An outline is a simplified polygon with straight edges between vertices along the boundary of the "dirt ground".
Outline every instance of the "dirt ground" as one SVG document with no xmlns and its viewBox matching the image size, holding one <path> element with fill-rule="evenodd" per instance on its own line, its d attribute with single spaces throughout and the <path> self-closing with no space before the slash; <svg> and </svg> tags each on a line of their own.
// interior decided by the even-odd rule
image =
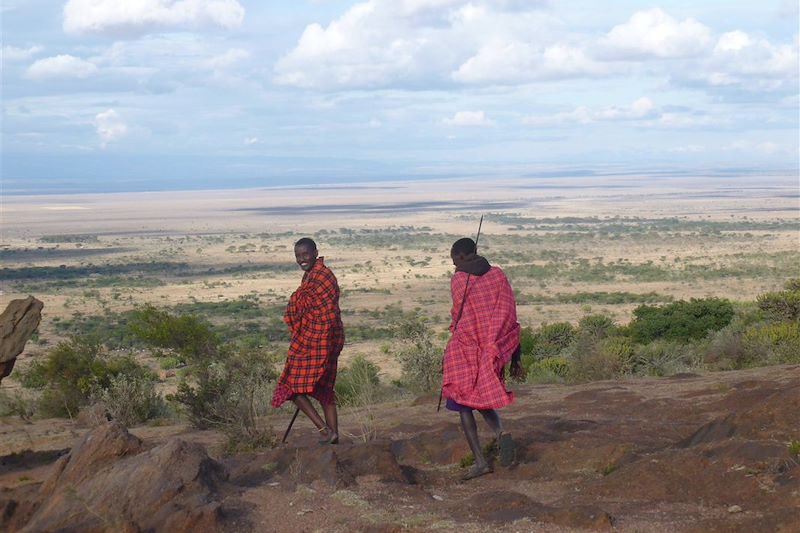
<svg viewBox="0 0 800 533">
<path fill-rule="evenodd" d="M 507 469 L 496 464 L 494 473 L 463 483 L 459 463 L 468 451 L 454 413 L 435 411 L 435 397 L 375 406 L 370 438 L 364 437 L 363 413 L 343 410 L 340 424 L 346 436 L 338 446 L 320 446 L 308 422 L 299 420 L 285 445 L 260 453 L 223 456 L 221 435 L 180 426 L 132 428 L 150 447 L 174 437 L 203 444 L 228 472 L 223 501 L 239 510 L 222 529 L 262 531 L 421 531 L 628 531 L 632 532 L 797 531 L 800 520 L 800 458 L 788 445 L 800 437 L 800 366 L 786 366 L 700 375 L 680 375 L 659 379 L 636 379 L 580 385 L 516 385 L 516 402 L 502 413 L 517 446 L 515 463 Z M 56 458 L 88 431 L 66 421 L 47 421 L 46 425 L 3 424 L 3 441 L 30 439 L 35 451 L 4 457 L 0 463 L 0 499 L 43 481 Z M 282 414 L 262 421 L 281 432 L 289 414 Z M 482 433 L 483 443 L 492 436 Z"/>
</svg>

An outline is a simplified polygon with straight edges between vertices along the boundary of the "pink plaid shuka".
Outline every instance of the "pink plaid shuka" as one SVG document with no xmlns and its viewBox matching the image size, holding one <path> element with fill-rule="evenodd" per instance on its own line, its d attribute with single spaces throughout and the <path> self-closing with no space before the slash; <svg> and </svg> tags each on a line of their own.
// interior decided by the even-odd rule
<svg viewBox="0 0 800 533">
<path fill-rule="evenodd" d="M 443 396 L 465 406 L 477 409 L 494 409 L 503 407 L 513 402 L 513 393 L 506 390 L 502 377 L 502 369 L 510 360 L 513 352 L 519 344 L 520 327 L 517 321 L 516 305 L 510 284 L 502 270 L 497 267 L 492 267 L 487 273 L 481 276 L 469 275 L 468 289 L 465 296 L 468 274 L 458 271 L 451 280 L 451 294 L 453 305 L 451 311 L 451 337 L 445 349 L 443 364 Z M 464 297 L 465 301 L 460 321 L 456 322 Z"/>
</svg>

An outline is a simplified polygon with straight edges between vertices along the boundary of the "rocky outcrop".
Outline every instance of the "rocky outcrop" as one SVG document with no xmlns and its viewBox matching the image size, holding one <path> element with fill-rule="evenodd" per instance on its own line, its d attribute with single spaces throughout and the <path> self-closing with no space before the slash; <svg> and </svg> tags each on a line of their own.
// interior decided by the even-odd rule
<svg viewBox="0 0 800 533">
<path fill-rule="evenodd" d="M 69 453 L 58 460 L 39 489 L 37 508 L 23 526 L 21 531 L 189 531 L 213 531 L 221 529 L 223 517 L 220 488 L 225 483 L 226 473 L 222 465 L 211 459 L 201 445 L 176 438 L 146 451 L 141 441 L 116 422 L 110 422 L 90 431 Z M 8 524 L 14 524 L 12 511 Z M 20 509 L 31 509 L 29 504 Z"/>
<path fill-rule="evenodd" d="M 43 303 L 32 296 L 22 299 L 16 299 L 11 301 L 0 316 L 0 381 L 10 373 L 14 366 L 17 357 L 23 350 L 26 344 L 40 323 Z"/>
</svg>

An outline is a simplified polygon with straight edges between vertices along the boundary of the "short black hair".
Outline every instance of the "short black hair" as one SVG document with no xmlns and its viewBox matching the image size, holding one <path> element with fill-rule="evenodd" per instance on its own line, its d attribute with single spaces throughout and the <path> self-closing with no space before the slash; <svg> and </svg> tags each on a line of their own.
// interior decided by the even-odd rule
<svg viewBox="0 0 800 533">
<path fill-rule="evenodd" d="M 317 246 L 314 240 L 308 237 L 304 237 L 300 239 L 294 244 L 295 247 L 302 246 L 306 246 L 310 247 L 314 250 L 316 251 L 317 250 Z"/>
<path fill-rule="evenodd" d="M 474 254 L 476 251 L 476 243 L 470 238 L 465 237 L 458 240 L 452 245 L 451 250 L 451 255 L 463 254 L 466 255 Z"/>
</svg>

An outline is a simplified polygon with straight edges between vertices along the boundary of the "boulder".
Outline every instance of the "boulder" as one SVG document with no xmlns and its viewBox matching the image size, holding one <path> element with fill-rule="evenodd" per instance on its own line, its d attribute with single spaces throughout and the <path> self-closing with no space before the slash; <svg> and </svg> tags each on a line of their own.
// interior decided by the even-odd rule
<svg viewBox="0 0 800 533">
<path fill-rule="evenodd" d="M 0 380 L 10 374 L 17 356 L 22 352 L 27 342 L 34 333 L 40 322 L 43 303 L 34 297 L 30 296 L 24 299 L 16 299 L 11 301 L 0 316 Z"/>
<path fill-rule="evenodd" d="M 57 461 L 38 492 L 42 502 L 24 526 L 23 531 L 156 531 L 213 531 L 222 529 L 222 511 L 220 489 L 226 478 L 224 467 L 209 458 L 203 446 L 176 438 L 146 451 L 141 441 L 116 422 L 110 422 L 88 432 L 70 453 Z"/>
</svg>

